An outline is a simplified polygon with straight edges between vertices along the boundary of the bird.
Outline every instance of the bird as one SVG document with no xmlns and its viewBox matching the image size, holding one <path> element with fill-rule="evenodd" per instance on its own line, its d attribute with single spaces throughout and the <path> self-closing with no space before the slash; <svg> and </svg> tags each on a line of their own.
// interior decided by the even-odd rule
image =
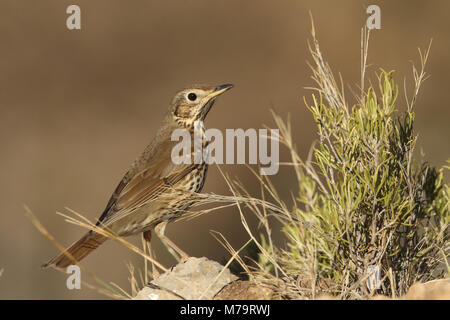
<svg viewBox="0 0 450 320">
<path fill-rule="evenodd" d="M 218 96 L 232 88 L 232 83 L 216 86 L 197 85 L 182 90 L 175 94 L 161 126 L 152 140 L 137 159 L 133 163 L 118 184 L 95 226 L 107 230 L 118 236 L 124 237 L 141 233 L 146 241 L 149 248 L 152 234 L 154 230 L 165 245 L 172 248 L 178 252 L 184 261 L 188 256 L 163 234 L 167 224 L 180 218 L 194 202 L 193 193 L 199 193 L 202 189 L 205 181 L 208 168 L 208 163 L 203 158 L 199 161 L 187 161 L 177 164 L 172 160 L 172 150 L 178 141 L 172 141 L 172 133 L 177 129 L 187 130 L 193 140 L 198 131 L 204 145 L 205 128 L 203 122 Z M 109 238 L 93 230 L 89 230 L 84 236 L 41 267 L 49 267 L 64 268 L 79 262 Z"/>
</svg>

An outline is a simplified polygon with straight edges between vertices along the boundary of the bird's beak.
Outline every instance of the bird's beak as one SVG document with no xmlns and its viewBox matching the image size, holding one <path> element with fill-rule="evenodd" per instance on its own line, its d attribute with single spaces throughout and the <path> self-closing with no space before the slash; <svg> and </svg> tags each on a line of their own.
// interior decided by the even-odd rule
<svg viewBox="0 0 450 320">
<path fill-rule="evenodd" d="M 208 101 L 209 100 L 225 92 L 234 87 L 232 84 L 226 84 L 222 85 L 215 87 L 214 91 L 205 97 Z"/>
</svg>

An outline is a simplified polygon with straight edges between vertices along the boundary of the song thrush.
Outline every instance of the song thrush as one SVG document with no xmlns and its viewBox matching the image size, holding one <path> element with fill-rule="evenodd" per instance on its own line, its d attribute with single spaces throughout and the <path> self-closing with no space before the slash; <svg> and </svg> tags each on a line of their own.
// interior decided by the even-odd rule
<svg viewBox="0 0 450 320">
<path fill-rule="evenodd" d="M 217 96 L 232 88 L 231 83 L 219 86 L 197 86 L 180 91 L 175 95 L 168 112 L 161 127 L 153 140 L 131 166 L 116 188 L 96 225 L 102 228 L 107 228 L 114 233 L 120 236 L 126 236 L 143 233 L 145 239 L 150 242 L 152 230 L 156 229 L 161 239 L 183 254 L 163 233 L 167 222 L 175 220 L 181 216 L 193 203 L 192 192 L 200 192 L 204 184 L 207 171 L 207 164 L 204 160 L 187 163 L 175 164 L 171 157 L 173 147 L 179 142 L 171 140 L 172 132 L 176 129 L 187 129 L 194 138 L 194 124 L 202 123 L 212 106 Z M 48 262 L 44 266 L 66 267 L 82 259 L 109 238 L 91 230 L 80 239 L 59 255 Z M 204 126 L 200 126 L 200 134 L 204 135 Z"/>
</svg>

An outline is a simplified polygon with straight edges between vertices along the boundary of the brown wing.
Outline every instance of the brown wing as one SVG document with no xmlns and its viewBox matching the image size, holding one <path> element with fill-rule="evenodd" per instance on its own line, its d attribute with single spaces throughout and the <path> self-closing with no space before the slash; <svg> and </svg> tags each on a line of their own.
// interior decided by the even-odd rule
<svg viewBox="0 0 450 320">
<path fill-rule="evenodd" d="M 156 199 L 167 190 L 171 188 L 176 188 L 176 183 L 188 174 L 195 167 L 191 165 L 189 166 L 184 166 L 179 170 L 175 171 L 164 177 L 157 178 L 153 176 L 145 177 L 141 176 L 137 176 L 129 182 L 133 185 L 128 188 L 128 185 L 118 197 L 117 200 L 106 217 L 102 222 L 103 224 L 108 225 L 123 218 L 127 215 L 155 200 Z"/>
<path fill-rule="evenodd" d="M 106 208 L 99 220 L 98 224 L 109 224 L 122 218 L 126 215 L 154 200 L 166 190 L 173 187 L 179 181 L 192 171 L 195 165 L 187 164 L 175 165 L 171 159 L 171 153 L 173 146 L 178 142 L 173 142 L 169 140 L 158 140 L 158 136 L 155 140 L 134 163 L 130 169 L 120 182 L 110 199 Z"/>
</svg>

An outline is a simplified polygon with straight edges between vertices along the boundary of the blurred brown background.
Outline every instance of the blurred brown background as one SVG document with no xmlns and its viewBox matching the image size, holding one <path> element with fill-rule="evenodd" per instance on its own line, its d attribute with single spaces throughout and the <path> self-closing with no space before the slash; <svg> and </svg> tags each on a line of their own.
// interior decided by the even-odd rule
<svg viewBox="0 0 450 320">
<path fill-rule="evenodd" d="M 311 95 L 303 87 L 312 85 L 306 60 L 310 60 L 306 43 L 310 33 L 309 9 L 313 14 L 321 46 L 335 73 L 341 72 L 346 82 L 355 86 L 359 81 L 360 55 L 360 30 L 368 16 L 365 11 L 369 4 L 381 5 L 382 29 L 371 34 L 369 76 L 380 67 L 396 70 L 396 79 L 402 83 L 404 76 L 412 84 L 411 60 L 418 62 L 417 46 L 425 48 L 433 37 L 433 45 L 427 70 L 432 76 L 424 84 L 416 106 L 419 144 L 432 164 L 441 166 L 449 156 L 450 144 L 448 95 L 450 88 L 450 18 L 450 1 L 345 1 L 336 6 L 336 1 L 264 0 L 119 1 L 115 0 L 38 1 L 0 0 L 0 113 L 1 177 L 0 268 L 5 269 L 0 279 L 0 298 L 105 298 L 99 294 L 86 288 L 70 291 L 66 289 L 64 275 L 55 271 L 40 269 L 40 265 L 57 252 L 56 248 L 36 230 L 25 216 L 23 205 L 27 204 L 43 223 L 63 245 L 69 245 L 85 231 L 67 223 L 54 212 L 70 207 L 94 220 L 99 216 L 116 184 L 131 163 L 153 136 L 173 95 L 178 89 L 197 83 L 213 84 L 234 83 L 235 88 L 219 99 L 207 120 L 207 126 L 219 128 L 261 128 L 264 124 L 274 126 L 269 110 L 273 108 L 284 117 L 291 113 L 298 150 L 304 158 L 316 136 L 313 121 L 302 101 L 304 95 Z M 205 256 L 221 261 L 229 257 L 225 249 L 209 234 L 209 230 L 216 230 L 224 234 L 237 249 L 248 240 L 235 210 L 223 210 L 189 221 L 169 225 L 167 235 L 193 256 Z M 144 263 L 133 253 L 111 240 L 85 260 L 85 265 L 105 280 L 114 282 L 129 290 L 126 262 L 131 261 L 140 269 Z M 286 200 L 297 190 L 292 172 L 284 167 L 273 180 Z M 69 31 L 66 27 L 66 7 L 74 3 L 81 7 L 82 31 Z M 204 191 L 230 194 L 216 167 L 211 167 Z M 251 191 L 258 192 L 244 166 L 230 165 L 221 168 L 247 182 Z M 168 266 L 174 262 L 155 240 L 156 255 Z M 140 244 L 140 237 L 133 237 L 132 242 Z M 404 100 L 402 91 L 399 100 L 400 109 Z"/>
</svg>

